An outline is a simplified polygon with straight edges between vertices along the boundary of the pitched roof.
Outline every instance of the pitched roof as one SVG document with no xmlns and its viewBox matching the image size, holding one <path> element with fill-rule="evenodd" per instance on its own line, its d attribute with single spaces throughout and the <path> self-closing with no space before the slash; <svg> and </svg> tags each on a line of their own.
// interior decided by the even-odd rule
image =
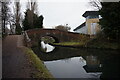
<svg viewBox="0 0 120 80">
<path fill-rule="evenodd" d="M 97 11 L 87 11 L 81 16 L 86 17 L 89 15 L 99 15 L 99 12 Z"/>
<path fill-rule="evenodd" d="M 83 23 L 73 30 L 74 31 L 83 27 L 84 27 L 86 22 Z"/>
</svg>

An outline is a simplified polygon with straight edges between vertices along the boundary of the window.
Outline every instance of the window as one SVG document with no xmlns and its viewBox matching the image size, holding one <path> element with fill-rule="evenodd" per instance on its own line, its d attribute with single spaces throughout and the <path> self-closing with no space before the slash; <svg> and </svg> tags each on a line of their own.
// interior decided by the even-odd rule
<svg viewBox="0 0 120 80">
<path fill-rule="evenodd" d="M 96 25 L 98 23 L 91 23 L 91 34 L 96 34 L 96 29 L 95 31 Z"/>
<path fill-rule="evenodd" d="M 87 19 L 90 19 L 99 18 L 99 16 L 95 15 L 93 16 L 88 16 Z"/>
</svg>

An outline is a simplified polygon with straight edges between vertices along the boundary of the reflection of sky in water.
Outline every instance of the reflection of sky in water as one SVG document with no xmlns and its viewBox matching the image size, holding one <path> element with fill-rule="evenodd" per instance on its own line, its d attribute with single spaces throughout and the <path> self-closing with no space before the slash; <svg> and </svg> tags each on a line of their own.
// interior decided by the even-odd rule
<svg viewBox="0 0 120 80">
<path fill-rule="evenodd" d="M 45 44 L 44 41 L 41 41 L 41 47 L 44 49 L 46 49 L 46 52 L 50 52 L 54 50 L 56 48 L 48 44 Z"/>
<path fill-rule="evenodd" d="M 52 73 L 55 78 L 98 78 L 100 75 L 100 73 L 86 73 L 86 72 L 83 67 L 85 64 L 86 66 L 86 61 L 81 57 L 75 57 L 71 58 L 65 59 L 53 61 L 48 61 L 44 62 L 44 63 L 48 69 Z"/>
<path fill-rule="evenodd" d="M 46 44 L 46 48 L 47 48 L 46 52 L 50 52 L 53 51 L 55 47 L 52 46 L 48 44 Z"/>
</svg>

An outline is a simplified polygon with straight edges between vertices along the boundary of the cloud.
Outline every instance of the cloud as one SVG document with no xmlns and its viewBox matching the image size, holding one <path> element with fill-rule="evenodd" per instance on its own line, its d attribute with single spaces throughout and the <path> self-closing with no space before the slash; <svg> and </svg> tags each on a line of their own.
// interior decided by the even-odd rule
<svg viewBox="0 0 120 80">
<path fill-rule="evenodd" d="M 39 5 L 39 9 L 40 15 L 41 13 L 44 17 L 44 23 L 43 23 L 46 29 L 47 28 L 53 28 L 51 27 L 56 26 L 62 24 L 62 25 L 67 24 L 71 27 L 72 30 L 85 21 L 85 19 L 86 18 L 82 17 L 82 15 L 86 10 L 90 10 L 91 9 L 86 6 L 88 3 L 86 2 L 77 2 L 79 3 L 73 2 L 75 3 L 67 2 L 42 2 L 38 3 Z"/>
</svg>

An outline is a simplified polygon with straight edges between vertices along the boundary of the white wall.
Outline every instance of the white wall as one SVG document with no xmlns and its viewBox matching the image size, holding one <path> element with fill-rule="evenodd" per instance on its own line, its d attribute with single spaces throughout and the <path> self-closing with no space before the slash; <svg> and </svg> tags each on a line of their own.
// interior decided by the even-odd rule
<svg viewBox="0 0 120 80">
<path fill-rule="evenodd" d="M 88 31 L 87 25 L 83 27 L 74 31 L 75 33 L 79 33 L 88 34 L 87 30 Z M 96 28 L 98 23 L 91 23 L 91 35 L 95 35 L 96 33 Z"/>
<path fill-rule="evenodd" d="M 97 23 L 91 23 L 91 34 L 94 35 L 96 34 L 96 28 L 95 30 Z"/>
<path fill-rule="evenodd" d="M 84 27 L 83 27 L 74 31 L 77 33 L 80 33 L 87 34 L 87 29 L 85 25 Z"/>
</svg>

